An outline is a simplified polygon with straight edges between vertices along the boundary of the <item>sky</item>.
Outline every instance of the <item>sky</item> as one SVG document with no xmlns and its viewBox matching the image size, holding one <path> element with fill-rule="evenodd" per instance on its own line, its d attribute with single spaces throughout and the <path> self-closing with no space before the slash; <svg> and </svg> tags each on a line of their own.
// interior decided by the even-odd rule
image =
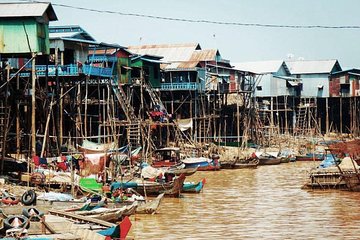
<svg viewBox="0 0 360 240">
<path fill-rule="evenodd" d="M 351 25 L 360 26 L 360 0 L 220 0 L 87 0 L 52 0 L 52 4 L 59 20 L 49 25 L 80 25 L 99 42 L 116 43 L 123 46 L 149 44 L 199 43 L 203 49 L 215 48 L 219 50 L 223 58 L 235 62 L 274 60 L 286 60 L 290 55 L 294 59 L 316 60 L 327 59 L 338 59 L 343 69 L 348 68 L 360 67 L 360 29 L 297 29 L 253 27 L 172 21 L 104 13 L 99 13 L 57 6 L 55 4 L 62 4 L 99 10 L 152 15 L 156 16 L 197 20 L 206 20 L 228 22 L 293 25 L 315 25 L 338 26 Z"/>
</svg>

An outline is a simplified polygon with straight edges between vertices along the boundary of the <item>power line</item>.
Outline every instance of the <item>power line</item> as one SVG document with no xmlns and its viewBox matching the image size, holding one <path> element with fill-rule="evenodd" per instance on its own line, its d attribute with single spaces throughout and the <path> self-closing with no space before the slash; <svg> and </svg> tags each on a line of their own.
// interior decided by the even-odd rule
<svg viewBox="0 0 360 240">
<path fill-rule="evenodd" d="M 115 14 L 123 16 L 127 16 L 144 18 L 148 18 L 160 20 L 175 21 L 179 22 L 196 23 L 201 23 L 223 25 L 237 26 L 254 27 L 277 28 L 282 28 L 305 29 L 360 29 L 360 25 L 345 25 L 341 26 L 321 25 L 298 25 L 276 24 L 249 23 L 233 22 L 228 22 L 218 21 L 199 19 L 200 20 L 193 19 L 179 18 L 158 16 L 154 15 L 141 14 L 137 13 L 128 13 L 117 11 L 105 10 L 101 10 L 82 7 L 78 7 L 64 4 L 60 4 L 54 3 L 53 6 L 55 6 L 74 9 L 93 12 L 100 13 Z M 38 2 L 37 0 L 32 2 Z"/>
</svg>

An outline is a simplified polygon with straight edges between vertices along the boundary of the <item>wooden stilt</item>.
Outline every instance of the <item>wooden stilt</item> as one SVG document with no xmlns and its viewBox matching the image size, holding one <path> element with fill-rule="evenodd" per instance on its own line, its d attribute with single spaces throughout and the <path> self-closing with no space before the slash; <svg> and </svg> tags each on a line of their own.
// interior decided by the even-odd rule
<svg viewBox="0 0 360 240">
<path fill-rule="evenodd" d="M 326 97 L 326 133 L 328 136 L 329 132 L 329 104 L 328 106 L 329 99 L 330 98 Z"/>
</svg>

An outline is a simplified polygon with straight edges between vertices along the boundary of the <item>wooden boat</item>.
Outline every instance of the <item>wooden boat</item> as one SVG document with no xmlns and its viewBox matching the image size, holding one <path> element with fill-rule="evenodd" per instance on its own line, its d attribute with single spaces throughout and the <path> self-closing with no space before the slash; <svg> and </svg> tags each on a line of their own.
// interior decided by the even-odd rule
<svg viewBox="0 0 360 240">
<path fill-rule="evenodd" d="M 191 182 L 184 182 L 182 189 L 182 192 L 187 193 L 199 193 L 203 188 L 205 184 L 206 180 L 205 178 L 203 179 L 197 183 Z"/>
<path fill-rule="evenodd" d="M 252 154 L 252 159 L 258 159 L 259 161 L 258 165 L 276 165 L 281 163 L 281 159 L 279 156 L 278 158 L 279 152 L 271 152 L 257 151 Z"/>
<path fill-rule="evenodd" d="M 257 168 L 257 167 L 259 164 L 259 160 L 257 159 L 250 159 L 252 160 L 241 161 L 237 161 L 231 164 L 226 164 L 224 168 L 227 169 L 236 169 L 253 168 Z M 222 164 L 221 162 L 221 168 L 223 168 L 223 162 Z"/>
<path fill-rule="evenodd" d="M 129 216 L 135 214 L 137 206 L 137 202 L 134 202 L 132 205 L 126 206 L 119 208 L 105 208 L 102 212 L 98 213 L 97 212 L 98 209 L 89 211 L 76 212 L 76 214 L 84 216 L 87 216 L 96 219 L 114 223 L 121 220 L 124 216 Z"/>
<path fill-rule="evenodd" d="M 262 157 L 258 157 L 259 163 L 258 165 L 276 165 L 281 163 L 281 158 L 270 157 L 266 157 L 260 156 Z"/>
<path fill-rule="evenodd" d="M 176 165 L 172 167 L 170 167 L 165 169 L 164 172 L 176 175 L 177 176 L 183 174 L 186 176 L 190 176 L 194 174 L 198 169 L 198 167 L 192 168 L 185 168 L 185 164 L 179 164 L 181 165 Z"/>
<path fill-rule="evenodd" d="M 289 163 L 290 162 L 290 158 L 288 157 L 280 157 L 281 163 Z"/>
<path fill-rule="evenodd" d="M 190 158 L 186 158 L 181 161 L 185 164 L 185 168 L 197 168 L 198 171 L 211 171 L 220 170 L 221 164 L 220 166 L 220 162 L 216 159 L 212 159 L 203 157 L 194 157 Z"/>
<path fill-rule="evenodd" d="M 186 177 L 184 174 L 179 175 L 181 176 L 176 176 L 173 180 L 173 181 L 161 183 L 157 182 L 150 182 L 138 183 L 138 185 L 134 190 L 141 194 L 142 195 L 152 196 L 157 195 L 161 193 L 165 193 L 165 196 L 174 197 L 179 197 L 182 187 L 184 181 Z"/>
<path fill-rule="evenodd" d="M 131 227 L 131 222 L 128 216 L 125 216 L 121 222 L 116 224 L 90 217 L 62 211 L 58 210 L 49 210 L 50 216 L 48 215 L 44 218 L 48 219 L 51 218 L 49 224 L 54 233 L 61 233 L 62 235 L 53 239 L 66 239 L 81 239 L 112 239 L 111 235 L 112 236 L 119 236 L 119 239 L 125 239 Z M 66 235 L 63 230 L 67 230 L 67 233 L 71 233 L 79 237 L 75 238 L 70 238 L 63 235 Z M 46 235 L 45 237 L 47 240 L 50 235 Z M 54 218 L 59 219 L 55 223 Z M 78 224 L 80 222 L 83 224 Z"/>
<path fill-rule="evenodd" d="M 243 161 L 237 162 L 234 164 L 233 169 L 237 169 L 252 168 L 257 168 L 257 167 L 259 164 L 259 160 L 257 159 L 253 159 L 248 161 Z"/>
<path fill-rule="evenodd" d="M 233 169 L 233 167 L 236 163 L 238 160 L 239 159 L 235 158 L 231 160 L 222 160 L 220 161 L 221 169 Z"/>
<path fill-rule="evenodd" d="M 156 213 L 165 194 L 163 193 L 161 194 L 160 194 L 154 199 L 150 201 L 139 205 L 136 210 L 136 214 L 152 214 Z"/>
<path fill-rule="evenodd" d="M 325 154 L 309 153 L 305 154 L 307 155 L 300 155 L 296 156 L 296 161 L 323 161 L 325 158 Z"/>
</svg>

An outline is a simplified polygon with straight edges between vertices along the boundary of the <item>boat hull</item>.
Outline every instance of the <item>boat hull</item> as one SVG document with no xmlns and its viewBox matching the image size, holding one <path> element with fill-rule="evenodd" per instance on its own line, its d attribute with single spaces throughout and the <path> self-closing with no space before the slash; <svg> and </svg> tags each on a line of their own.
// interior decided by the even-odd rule
<svg viewBox="0 0 360 240">
<path fill-rule="evenodd" d="M 281 163 L 281 159 L 279 158 L 259 158 L 258 161 L 259 159 L 259 164 L 257 165 L 277 165 Z"/>
<path fill-rule="evenodd" d="M 226 164 L 221 164 L 221 168 L 226 169 L 236 169 L 255 168 L 259 165 L 259 160 L 257 159 L 255 159 L 248 162 L 238 162 Z"/>
<path fill-rule="evenodd" d="M 197 193 L 201 192 L 201 191 L 203 188 L 205 184 L 206 180 L 204 179 L 202 180 L 197 183 L 184 183 L 182 188 L 182 192 L 187 193 Z"/>
<path fill-rule="evenodd" d="M 180 197 L 180 194 L 184 181 L 186 177 L 184 174 L 179 175 L 181 176 L 176 177 L 173 181 L 169 182 L 162 183 L 144 184 L 138 184 L 136 188 L 134 188 L 134 190 L 142 195 L 152 196 L 156 196 L 162 193 L 169 197 Z"/>
<path fill-rule="evenodd" d="M 213 160 L 209 162 L 210 161 L 205 160 L 203 161 L 185 162 L 184 161 L 185 167 L 186 168 L 197 168 L 197 171 L 213 171 L 220 170 L 221 166 L 219 162 L 217 160 Z"/>
</svg>

